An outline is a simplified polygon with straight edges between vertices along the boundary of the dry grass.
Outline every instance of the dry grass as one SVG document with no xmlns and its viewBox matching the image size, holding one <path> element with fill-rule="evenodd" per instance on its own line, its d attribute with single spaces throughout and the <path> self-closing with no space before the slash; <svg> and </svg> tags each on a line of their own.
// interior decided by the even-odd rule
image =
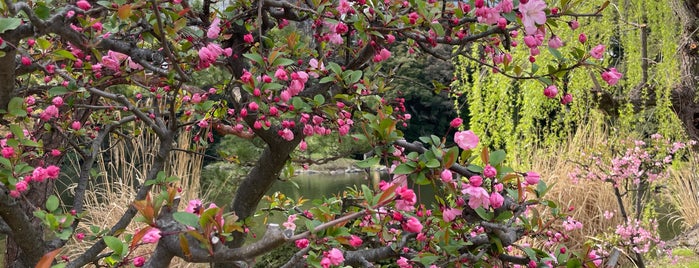
<svg viewBox="0 0 699 268">
<path fill-rule="evenodd" d="M 680 163 L 677 167 L 672 169 L 669 183 L 668 184 L 669 192 L 668 197 L 674 205 L 679 215 L 673 220 L 677 221 L 681 220 L 686 228 L 699 224 L 699 154 L 693 152 L 688 155 L 688 161 L 685 163 Z"/>
<path fill-rule="evenodd" d="M 529 169 L 538 171 L 547 185 L 556 184 L 547 194 L 546 198 L 557 202 L 562 209 L 573 208 L 568 214 L 584 225 L 583 229 L 567 233 L 572 239 L 574 245 L 582 246 L 584 242 L 609 230 L 621 222 L 621 216 L 617 214 L 619 210 L 613 189 L 610 184 L 597 181 L 580 180 L 576 183 L 569 178 L 569 174 L 576 168 L 575 162 L 583 157 L 582 152 L 588 153 L 592 151 L 606 148 L 605 142 L 609 141 L 610 137 L 605 129 L 600 124 L 593 122 L 588 125 L 581 126 L 578 130 L 566 143 L 554 148 L 539 148 L 532 150 L 530 155 L 515 157 L 521 161 L 519 168 L 525 170 Z M 605 211 L 615 212 L 614 218 L 605 219 L 603 215 Z"/>
<path fill-rule="evenodd" d="M 110 139 L 108 148 L 98 159 L 98 169 L 99 175 L 86 193 L 85 206 L 85 215 L 78 228 L 77 232 L 85 233 L 89 237 L 91 225 L 104 229 L 111 228 L 125 212 L 133 201 L 136 195 L 136 185 L 143 183 L 146 174 L 154 159 L 158 141 L 153 133 L 145 132 L 131 139 L 125 139 L 114 136 Z M 201 170 L 202 156 L 186 152 L 174 151 L 166 165 L 166 174 L 179 177 L 182 188 L 182 206 L 186 206 L 187 201 L 199 196 L 199 177 Z M 87 241 L 79 242 L 72 239 L 65 248 L 64 254 L 70 257 L 76 257 L 92 245 L 95 241 Z M 191 142 L 191 136 L 189 132 L 184 132 L 179 135 L 177 144 L 179 149 L 190 150 Z M 154 249 L 155 245 L 142 245 L 130 257 L 142 255 L 146 257 Z M 170 267 L 205 267 L 202 265 L 190 264 L 176 258 Z M 134 233 L 138 229 L 146 226 L 141 223 L 132 223 L 126 228 L 125 233 Z M 195 149 L 199 152 L 204 150 Z"/>
</svg>

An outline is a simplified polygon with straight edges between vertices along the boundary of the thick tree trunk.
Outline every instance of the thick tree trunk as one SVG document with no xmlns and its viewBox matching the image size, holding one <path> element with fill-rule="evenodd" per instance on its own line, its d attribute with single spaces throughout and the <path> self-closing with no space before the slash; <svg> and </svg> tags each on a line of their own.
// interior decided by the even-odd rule
<svg viewBox="0 0 699 268">
<path fill-rule="evenodd" d="M 672 0 L 672 6 L 680 21 L 682 29 L 682 35 L 680 39 L 678 53 L 677 55 L 679 62 L 681 81 L 673 90 L 672 102 L 674 110 L 678 117 L 682 122 L 690 138 L 695 139 L 699 139 L 699 104 L 696 99 L 696 91 L 699 83 L 699 0 Z"/>
</svg>

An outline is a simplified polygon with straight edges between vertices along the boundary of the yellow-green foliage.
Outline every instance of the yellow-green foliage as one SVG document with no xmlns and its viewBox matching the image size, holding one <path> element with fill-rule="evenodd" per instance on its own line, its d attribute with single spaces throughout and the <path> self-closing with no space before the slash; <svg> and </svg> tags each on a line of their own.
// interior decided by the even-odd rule
<svg viewBox="0 0 699 268">
<path fill-rule="evenodd" d="M 581 27 L 574 31 L 567 28 L 548 28 L 547 40 L 553 33 L 570 42 L 559 51 L 567 56 L 573 46 L 580 46 L 576 37 L 583 32 L 589 37 L 584 49 L 588 51 L 598 44 L 603 44 L 608 48 L 603 61 L 590 59 L 606 68 L 615 67 L 625 75 L 616 86 L 608 86 L 600 77 L 602 68 L 580 68 L 571 72 L 566 86 L 561 79 L 553 82 L 558 86 L 560 95 L 565 90 L 574 96 L 574 101 L 565 107 L 557 101 L 546 98 L 543 93 L 546 84 L 538 80 L 526 80 L 514 81 L 501 75 L 493 74 L 489 68 L 461 57 L 455 61 L 457 81 L 452 85 L 467 95 L 470 112 L 470 128 L 482 137 L 483 144 L 513 150 L 528 150 L 533 146 L 556 146 L 574 131 L 575 127 L 588 121 L 597 106 L 592 90 L 595 86 L 593 78 L 607 91 L 622 99 L 642 82 L 641 53 L 641 26 L 649 27 L 648 42 L 649 73 L 648 82 L 654 92 L 643 92 L 644 101 L 654 94 L 658 97 L 655 105 L 643 105 L 635 108 L 629 105 L 620 105 L 617 116 L 608 115 L 603 122 L 612 124 L 618 134 L 635 132 L 642 135 L 658 132 L 667 137 L 682 137 L 679 121 L 671 109 L 670 96 L 671 87 L 679 81 L 677 61 L 675 57 L 680 30 L 676 18 L 669 5 L 664 1 L 628 0 L 613 0 L 609 6 L 601 13 L 602 17 L 579 17 Z M 531 65 L 527 60 L 530 51 L 522 44 L 510 51 L 516 63 L 524 66 L 523 70 L 531 70 Z M 539 66 L 539 74 L 546 70 L 546 65 L 553 64 L 554 56 L 543 46 L 535 64 Z M 579 1 L 581 5 L 574 10 L 583 13 L 593 13 L 603 1 Z M 615 47 L 618 42 L 624 51 L 614 58 L 610 53 Z M 565 16 L 555 22 L 562 25 L 575 18 Z M 474 48 L 473 57 L 479 58 L 478 49 Z"/>
</svg>

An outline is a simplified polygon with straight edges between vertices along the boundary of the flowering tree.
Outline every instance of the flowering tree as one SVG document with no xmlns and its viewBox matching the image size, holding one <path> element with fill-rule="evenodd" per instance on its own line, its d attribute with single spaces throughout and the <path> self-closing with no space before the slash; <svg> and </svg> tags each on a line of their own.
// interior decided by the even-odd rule
<svg viewBox="0 0 699 268">
<path fill-rule="evenodd" d="M 542 198 L 548 189 L 535 172 L 517 172 L 504 166 L 505 151 L 478 150 L 478 135 L 469 131 L 459 131 L 454 138 L 456 146 L 445 145 L 445 139 L 434 135 L 408 143 L 395 127 L 411 118 L 400 101 L 381 98 L 391 86 L 379 67 L 397 45 L 406 45 L 411 53 L 430 53 L 444 59 L 463 54 L 513 79 L 537 79 L 545 95 L 565 103 L 573 100 L 553 86 L 565 72 L 589 65 L 605 48 L 563 50 L 565 42 L 546 32 L 578 27 L 577 18 L 597 14 L 578 14 L 572 1 L 545 2 L 541 0 L 452 2 L 448 1 L 285 1 L 281 0 L 243 1 L 222 5 L 206 0 L 196 5 L 187 1 L 137 1 L 15 2 L 7 0 L 0 9 L 0 76 L 0 104 L 4 133 L 0 163 L 0 230 L 8 236 L 7 267 L 51 266 L 79 267 L 98 261 L 114 267 L 128 265 L 166 267 L 175 256 L 194 263 L 242 264 L 289 241 L 301 248 L 286 266 L 367 266 L 386 259 L 402 265 L 490 264 L 547 265 L 567 263 L 578 266 L 591 261 L 586 254 L 574 255 L 561 245 L 567 237 L 553 224 L 565 214 L 554 203 Z M 393 180 L 375 189 L 365 187 L 347 194 L 354 202 L 329 198 L 309 211 L 288 210 L 289 220 L 281 225 L 270 224 L 262 239 L 246 244 L 246 229 L 261 198 L 279 176 L 294 150 L 307 148 L 305 137 L 331 134 L 348 135 L 374 146 L 373 157 L 361 162 L 362 167 L 381 163 L 391 166 Z M 136 135 L 144 131 L 154 133 L 159 141 L 151 146 L 156 155 L 131 207 L 111 229 L 95 231 L 96 243 L 75 259 L 57 261 L 53 259 L 70 237 L 85 238 L 74 233 L 84 211 L 84 198 L 93 166 L 105 140 Z M 164 173 L 176 134 L 190 130 L 200 145 L 208 145 L 214 133 L 264 141 L 266 148 L 224 209 L 191 201 L 186 211 L 178 211 L 177 179 Z M 60 171 L 59 162 L 68 153 L 81 157 L 73 204 L 62 204 L 51 193 Z M 433 185 L 438 191 L 436 208 L 419 205 L 411 184 Z M 195 74 L 216 67 L 229 73 L 225 79 L 205 88 L 196 87 Z M 556 63 L 545 70 L 534 63 L 548 39 L 548 52 L 557 57 Z M 144 243 L 158 243 L 154 251 L 148 256 L 133 256 L 133 249 Z M 149 226 L 131 234 L 122 233 L 136 215 Z M 521 49 L 520 42 L 532 53 L 527 59 L 511 58 L 510 49 Z M 432 48 L 440 44 L 455 47 L 451 55 L 438 55 Z M 520 242 L 524 237 L 545 238 L 542 248 Z M 603 79 L 612 84 L 620 77 L 614 70 L 607 70 Z M 309 231 L 296 232 L 296 224 L 303 222 Z M 452 121 L 452 128 L 462 128 L 460 120 Z M 541 204 L 553 212 L 544 215 Z"/>
<path fill-rule="evenodd" d="M 619 208 L 619 214 L 623 223 L 617 226 L 612 238 L 606 243 L 599 245 L 601 254 L 608 253 L 612 247 L 626 249 L 634 264 L 639 267 L 645 267 L 644 256 L 653 253 L 651 249 L 657 247 L 658 251 L 670 251 L 665 246 L 658 232 L 658 223 L 654 217 L 656 213 L 655 208 L 647 206 L 653 202 L 652 195 L 665 185 L 667 180 L 670 176 L 670 166 L 677 155 L 681 156 L 688 145 L 695 145 L 695 140 L 688 143 L 680 142 L 672 142 L 659 134 L 653 134 L 648 141 L 638 140 L 620 142 L 621 146 L 615 144 L 611 144 L 613 156 L 609 157 L 600 152 L 582 153 L 582 157 L 586 161 L 575 163 L 579 166 L 570 174 L 570 178 L 576 182 L 581 179 L 587 179 L 611 184 L 614 190 L 614 194 Z M 605 212 L 604 217 L 608 220 L 614 216 L 614 212 Z"/>
</svg>

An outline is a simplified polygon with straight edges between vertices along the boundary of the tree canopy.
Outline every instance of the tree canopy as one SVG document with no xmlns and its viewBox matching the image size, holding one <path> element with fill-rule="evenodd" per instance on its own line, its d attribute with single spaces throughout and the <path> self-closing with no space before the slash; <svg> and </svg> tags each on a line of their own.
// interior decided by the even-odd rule
<svg viewBox="0 0 699 268">
<path fill-rule="evenodd" d="M 436 132 L 409 141 L 398 128 L 427 111 L 408 111 L 404 97 L 390 94 L 395 72 L 380 67 L 397 53 L 427 55 L 447 61 L 458 56 L 471 63 L 460 65 L 457 78 L 475 84 L 468 94 L 491 90 L 477 78 L 484 72 L 498 73 L 497 83 L 526 80 L 532 83 L 497 96 L 504 106 L 511 97 L 538 95 L 530 99 L 561 108 L 573 101 L 563 85 L 570 73 L 583 68 L 613 86 L 623 75 L 614 68 L 601 65 L 606 45 L 587 44 L 582 19 L 599 17 L 609 2 L 527 0 L 477 1 L 274 0 L 221 2 L 211 1 L 42 1 L 20 2 L 5 0 L 0 10 L 0 106 L 3 118 L 0 165 L 0 232 L 8 235 L 7 267 L 79 267 L 92 263 L 120 266 L 167 267 L 175 256 L 188 262 L 214 263 L 222 267 L 240 266 L 286 243 L 295 243 L 298 250 L 285 267 L 346 265 L 372 267 L 372 263 L 387 261 L 403 266 L 490 265 L 578 265 L 602 262 L 594 252 L 566 253 L 567 235 L 551 225 L 566 218 L 566 212 L 544 196 L 549 189 L 536 172 L 508 168 L 504 151 L 481 145 L 491 133 L 466 130 L 461 118 L 448 118 L 453 137 Z M 309 211 L 298 211 L 291 202 L 284 208 L 288 221 L 268 224 L 266 233 L 251 243 L 247 229 L 264 194 L 277 180 L 296 150 L 306 150 L 308 137 L 331 135 L 349 137 L 372 148 L 360 167 L 382 164 L 390 168 L 391 181 L 321 200 Z M 131 139 L 144 133 L 155 134 L 157 141 L 146 145 L 153 154 L 130 207 L 111 228 L 94 230 L 93 244 L 77 257 L 63 261 L 55 256 L 76 234 L 86 207 L 84 201 L 89 182 L 99 175 L 92 171 L 108 140 Z M 210 146 L 214 134 L 261 140 L 264 148 L 226 204 L 209 204 L 196 200 L 181 200 L 177 176 L 172 176 L 172 157 L 178 137 L 187 131 L 197 146 Z M 60 163 L 68 154 L 80 158 L 72 203 L 62 202 L 52 194 L 61 171 Z M 431 208 L 418 203 L 410 184 L 435 186 L 437 205 Z M 151 253 L 136 255 L 133 251 L 148 243 L 158 243 Z M 125 233 L 124 229 L 135 220 L 146 225 L 135 233 Z M 528 237 L 547 241 L 540 248 L 521 241 Z M 442 84 L 435 83 L 437 91 L 463 93 Z M 476 109 L 504 110 L 485 104 Z M 577 226 L 570 218 L 564 224 Z"/>
</svg>

